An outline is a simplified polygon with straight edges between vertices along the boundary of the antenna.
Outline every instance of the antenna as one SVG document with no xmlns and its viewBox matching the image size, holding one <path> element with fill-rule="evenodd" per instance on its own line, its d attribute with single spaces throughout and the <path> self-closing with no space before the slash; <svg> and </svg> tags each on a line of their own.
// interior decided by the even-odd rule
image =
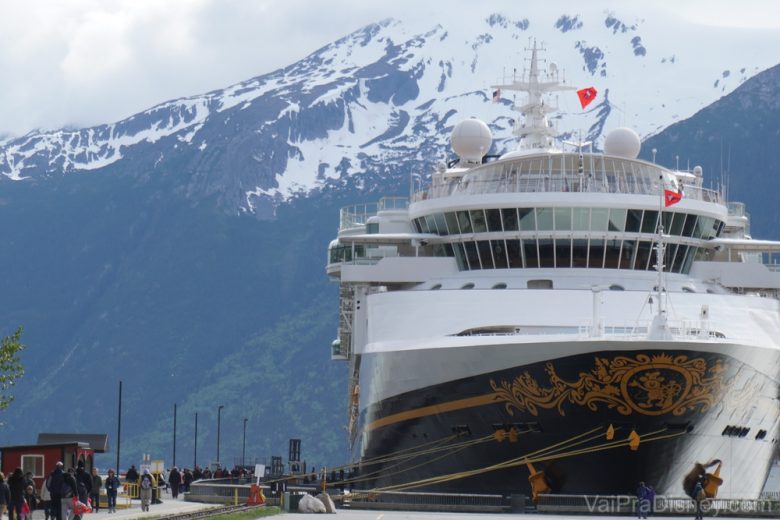
<svg viewBox="0 0 780 520">
<path fill-rule="evenodd" d="M 656 161 L 656 156 L 657 150 L 658 149 L 654 148 L 652 150 L 652 161 L 655 165 Z"/>
</svg>

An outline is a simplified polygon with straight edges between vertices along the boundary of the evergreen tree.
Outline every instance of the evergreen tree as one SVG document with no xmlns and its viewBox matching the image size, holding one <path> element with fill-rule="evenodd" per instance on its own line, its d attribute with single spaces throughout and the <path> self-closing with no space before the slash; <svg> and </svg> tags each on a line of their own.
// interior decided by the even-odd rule
<svg viewBox="0 0 780 520">
<path fill-rule="evenodd" d="M 4 337 L 0 343 L 0 410 L 4 410 L 10 405 L 14 398 L 8 391 L 16 382 L 20 378 L 24 375 L 24 368 L 19 357 L 19 352 L 26 347 L 21 341 L 21 337 L 23 328 L 19 327 L 11 336 Z"/>
</svg>

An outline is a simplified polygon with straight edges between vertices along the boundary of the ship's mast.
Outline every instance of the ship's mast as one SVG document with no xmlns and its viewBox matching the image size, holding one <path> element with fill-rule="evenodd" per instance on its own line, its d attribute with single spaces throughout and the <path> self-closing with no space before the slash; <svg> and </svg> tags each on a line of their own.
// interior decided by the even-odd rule
<svg viewBox="0 0 780 520">
<path fill-rule="evenodd" d="M 538 48 L 535 40 L 531 52 L 531 61 L 527 76 L 524 73 L 520 81 L 513 77 L 511 82 L 493 86 L 493 88 L 501 90 L 528 92 L 527 103 L 521 106 L 513 105 L 512 109 L 520 113 L 521 117 L 516 120 L 512 133 L 518 138 L 517 151 L 531 151 L 536 152 L 556 149 L 554 142 L 557 133 L 550 125 L 547 114 L 558 111 L 558 107 L 545 102 L 544 95 L 552 92 L 576 90 L 574 87 L 561 84 L 558 77 L 558 69 L 552 64 L 548 70 L 540 70 L 539 65 L 538 53 L 545 49 Z"/>
</svg>

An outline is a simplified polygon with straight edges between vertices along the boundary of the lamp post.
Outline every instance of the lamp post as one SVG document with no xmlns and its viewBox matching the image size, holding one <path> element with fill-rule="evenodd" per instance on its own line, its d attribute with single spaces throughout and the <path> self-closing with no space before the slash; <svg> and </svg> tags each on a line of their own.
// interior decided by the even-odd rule
<svg viewBox="0 0 780 520">
<path fill-rule="evenodd" d="M 216 455 L 217 461 L 216 461 L 221 467 L 220 458 L 220 439 L 221 417 L 221 411 L 224 407 L 224 405 L 219 405 L 218 410 L 217 436 L 217 451 Z"/>
<path fill-rule="evenodd" d="M 199 413 L 195 412 L 195 420 L 194 443 L 194 454 L 193 469 L 198 466 L 197 465 L 197 452 L 198 430 L 198 414 Z"/>
<path fill-rule="evenodd" d="M 246 431 L 246 427 L 248 419 L 244 417 L 243 422 L 243 431 L 242 452 L 242 469 L 245 465 L 245 449 Z"/>
<path fill-rule="evenodd" d="M 173 414 L 173 455 L 172 453 L 173 464 L 174 468 L 176 465 L 176 438 L 177 416 L 177 405 L 178 404 L 174 403 Z"/>
</svg>

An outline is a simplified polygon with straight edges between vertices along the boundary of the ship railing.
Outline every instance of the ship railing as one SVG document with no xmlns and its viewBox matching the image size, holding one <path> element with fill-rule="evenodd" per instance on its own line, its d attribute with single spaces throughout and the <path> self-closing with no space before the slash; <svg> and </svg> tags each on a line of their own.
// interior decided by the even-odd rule
<svg viewBox="0 0 780 520">
<path fill-rule="evenodd" d="M 592 337 L 613 337 L 631 339 L 643 339 L 647 337 L 651 324 L 651 320 L 640 320 L 630 323 L 614 323 L 606 324 L 602 321 L 594 326 L 593 320 L 586 320 L 579 326 L 578 333 L 581 338 Z M 725 338 L 724 334 L 712 328 L 711 323 L 705 320 L 668 320 L 667 324 L 672 338 L 679 340 L 712 340 Z"/>
<path fill-rule="evenodd" d="M 506 193 L 605 193 L 651 195 L 659 196 L 658 184 L 647 177 L 637 177 L 614 175 L 609 175 L 603 178 L 590 178 L 581 174 L 543 175 L 533 174 L 509 176 L 497 176 L 487 173 L 483 174 L 466 175 L 461 178 L 445 182 L 436 182 L 425 189 L 415 193 L 412 198 L 413 203 L 424 200 L 462 195 L 497 194 Z M 685 185 L 684 190 L 684 198 L 722 204 L 721 194 L 717 191 L 693 185 Z"/>
<path fill-rule="evenodd" d="M 351 205 L 341 208 L 340 213 L 340 220 L 339 231 L 364 226 L 369 218 L 378 214 L 379 212 L 393 210 L 402 210 L 408 208 L 409 200 L 407 197 L 384 197 L 377 202 Z"/>
<path fill-rule="evenodd" d="M 537 503 L 537 511 L 551 513 L 587 513 L 603 515 L 635 514 L 638 508 L 637 497 L 629 495 L 554 495 L 539 495 Z M 737 499 L 716 498 L 703 500 L 702 509 L 705 515 L 713 516 L 724 515 L 732 516 L 765 517 L 777 516 L 780 509 L 780 500 L 770 498 L 748 499 Z M 672 497 L 657 495 L 650 505 L 650 513 L 666 515 L 685 515 L 694 514 L 696 506 L 693 500 L 688 497 Z"/>
</svg>

